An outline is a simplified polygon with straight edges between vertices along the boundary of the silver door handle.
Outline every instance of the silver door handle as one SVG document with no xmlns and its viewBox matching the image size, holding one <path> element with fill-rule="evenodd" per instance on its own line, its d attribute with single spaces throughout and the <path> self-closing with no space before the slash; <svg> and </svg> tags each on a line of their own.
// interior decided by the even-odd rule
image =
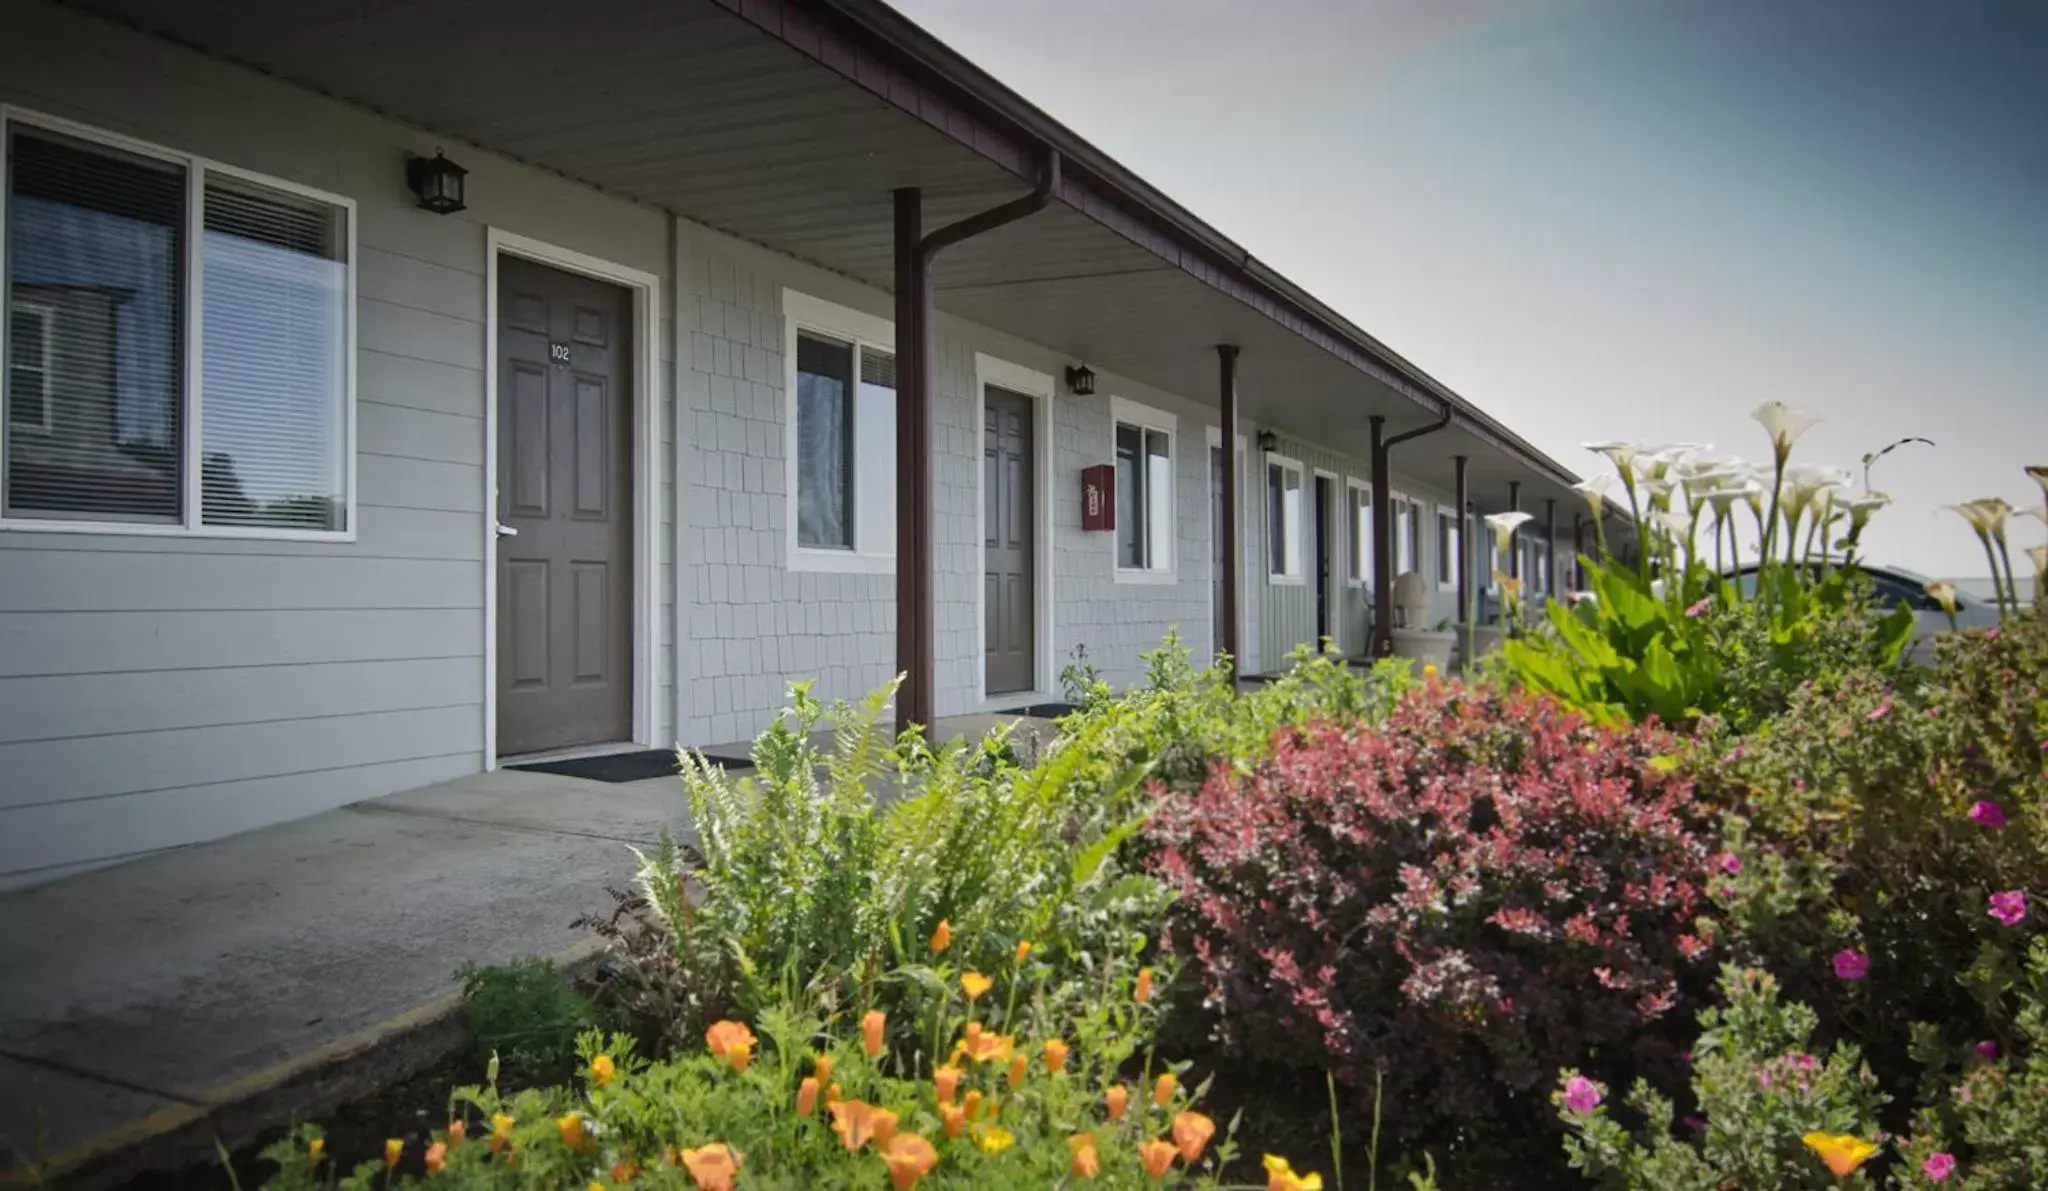
<svg viewBox="0 0 2048 1191">
<path fill-rule="evenodd" d="M 502 523 L 496 523 L 496 532 L 499 537 L 512 537 L 518 535 L 518 530 Z"/>
</svg>

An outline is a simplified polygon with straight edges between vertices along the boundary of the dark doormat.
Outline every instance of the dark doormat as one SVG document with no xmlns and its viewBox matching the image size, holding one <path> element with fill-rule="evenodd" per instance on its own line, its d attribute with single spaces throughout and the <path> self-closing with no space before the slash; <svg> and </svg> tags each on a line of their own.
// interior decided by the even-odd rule
<svg viewBox="0 0 2048 1191">
<path fill-rule="evenodd" d="M 651 749 L 578 758 L 511 764 L 505 768 L 524 771 L 553 774 L 607 783 L 624 783 L 652 778 L 677 776 L 679 771 L 674 750 Z M 728 756 L 710 755 L 707 760 L 726 769 L 749 767 L 752 760 Z"/>
<path fill-rule="evenodd" d="M 1058 719 L 1080 710 L 1077 706 L 1063 702 L 1046 702 L 1008 709 L 998 714 L 1006 714 L 1048 719 Z"/>
</svg>

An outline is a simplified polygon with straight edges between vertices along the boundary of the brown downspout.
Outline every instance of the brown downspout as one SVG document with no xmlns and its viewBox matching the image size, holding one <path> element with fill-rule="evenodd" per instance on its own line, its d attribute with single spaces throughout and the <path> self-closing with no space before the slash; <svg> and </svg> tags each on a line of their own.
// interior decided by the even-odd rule
<svg viewBox="0 0 2048 1191">
<path fill-rule="evenodd" d="M 1385 417 L 1380 415 L 1370 416 L 1374 544 L 1374 615 L 1373 658 L 1392 656 L 1393 612 L 1391 602 L 1392 571 L 1389 457 L 1393 446 L 1447 428 L 1452 418 L 1452 408 L 1446 403 L 1435 422 L 1390 437 L 1385 434 Z"/>
<path fill-rule="evenodd" d="M 1457 520 L 1457 539 L 1459 546 L 1456 575 L 1458 604 L 1457 623 L 1464 655 L 1471 657 L 1473 617 L 1471 598 L 1470 560 L 1474 543 L 1469 540 L 1470 518 L 1467 511 L 1469 498 L 1467 473 L 1468 457 L 1461 454 L 1454 456 L 1454 507 Z"/>
<path fill-rule="evenodd" d="M 1520 529 L 1518 525 L 1509 533 L 1508 544 L 1508 575 L 1518 580 L 1522 578 L 1521 554 L 1519 549 Z M 1509 482 L 1509 512 L 1520 512 L 1520 480 L 1514 480 Z"/>
<path fill-rule="evenodd" d="M 1584 573 L 1580 559 L 1585 554 L 1584 521 L 1583 515 L 1575 512 L 1573 516 L 1573 539 L 1574 553 L 1572 562 L 1573 590 L 1580 590 L 1584 589 Z"/>
<path fill-rule="evenodd" d="M 1222 598 L 1224 628 L 1222 645 L 1233 681 L 1241 674 L 1241 623 L 1239 614 L 1242 556 L 1239 544 L 1241 474 L 1234 457 L 1239 414 L 1236 369 L 1239 347 L 1233 344 L 1218 344 L 1221 425 L 1223 523 L 1219 528 L 1222 541 L 1225 571 Z"/>
<path fill-rule="evenodd" d="M 897 669 L 904 678 L 896 700 L 896 726 L 899 733 L 914 724 L 930 729 L 935 719 L 934 613 L 932 543 L 933 306 L 930 269 L 939 250 L 1037 212 L 1047 206 L 1059 185 L 1061 162 L 1058 152 L 1048 149 L 1043 174 L 1030 194 L 922 235 L 921 191 L 905 187 L 894 192 L 897 365 L 897 449 L 898 498 L 896 580 L 897 600 Z"/>
<path fill-rule="evenodd" d="M 1546 598 L 1555 599 L 1558 593 L 1558 576 L 1555 507 L 1555 498 L 1546 498 L 1545 532 L 1546 558 Z"/>
</svg>

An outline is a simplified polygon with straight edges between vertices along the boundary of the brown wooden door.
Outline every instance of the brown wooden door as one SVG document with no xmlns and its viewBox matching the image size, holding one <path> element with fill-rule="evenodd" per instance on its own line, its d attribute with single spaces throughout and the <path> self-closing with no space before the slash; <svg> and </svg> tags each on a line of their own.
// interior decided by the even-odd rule
<svg viewBox="0 0 2048 1191">
<path fill-rule="evenodd" d="M 497 745 L 500 756 L 631 739 L 633 539 L 632 535 L 630 294 L 619 287 L 506 256 L 500 263 L 497 677 Z"/>
<path fill-rule="evenodd" d="M 1033 443 L 1032 403 L 1029 398 L 990 386 L 985 393 L 984 489 L 986 688 L 988 695 L 1029 691 L 1035 688 L 1035 629 Z"/>
</svg>

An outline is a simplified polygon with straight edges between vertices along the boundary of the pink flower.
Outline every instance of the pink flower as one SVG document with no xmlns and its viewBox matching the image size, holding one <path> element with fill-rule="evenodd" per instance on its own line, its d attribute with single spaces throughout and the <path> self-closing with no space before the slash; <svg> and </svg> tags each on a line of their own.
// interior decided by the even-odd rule
<svg viewBox="0 0 2048 1191">
<path fill-rule="evenodd" d="M 1846 981 L 1860 981 L 1867 976 L 1870 963 L 1869 957 L 1860 951 L 1852 949 L 1847 949 L 1836 953 L 1832 960 L 1833 973 L 1840 979 Z"/>
<path fill-rule="evenodd" d="M 1989 915 L 2004 925 L 2013 926 L 2026 917 L 2027 907 L 2025 893 L 2020 889 L 1992 893 L 1989 897 Z"/>
<path fill-rule="evenodd" d="M 1982 826 L 1994 829 L 2003 828 L 2007 823 L 2006 815 L 1998 803 L 1987 800 L 1979 800 L 1973 804 L 1968 814 L 1971 819 Z"/>
<path fill-rule="evenodd" d="M 1996 1060 L 2000 1052 L 1999 1044 L 1994 1040 L 1983 1040 L 1976 1044 L 1974 1050 L 1977 1055 L 1986 1060 Z"/>
<path fill-rule="evenodd" d="M 1722 854 L 1719 860 L 1719 866 L 1724 872 L 1732 875 L 1740 872 L 1743 867 L 1743 862 L 1740 856 L 1731 852 Z"/>
<path fill-rule="evenodd" d="M 1705 1118 L 1690 1114 L 1683 1119 L 1683 1123 L 1694 1132 L 1704 1132 L 1708 1123 Z"/>
<path fill-rule="evenodd" d="M 1922 1166 L 1923 1171 L 1933 1182 L 1945 1181 L 1954 1170 L 1956 1163 L 1952 1155 L 1945 1152 L 1935 1152 L 1928 1157 Z"/>
<path fill-rule="evenodd" d="M 1705 612 L 1711 605 L 1711 597 L 1702 597 L 1701 599 L 1686 609 L 1684 614 L 1689 618 L 1696 618 Z"/>
<path fill-rule="evenodd" d="M 1893 702 L 1890 696 L 1886 696 L 1866 717 L 1867 721 L 1875 722 L 1884 718 L 1893 710 Z"/>
<path fill-rule="evenodd" d="M 1590 1112 L 1602 1102 L 1605 1094 L 1598 1084 L 1582 1076 L 1574 1075 L 1566 1082 L 1563 1098 L 1566 1108 L 1573 1112 L 1582 1114 Z"/>
<path fill-rule="evenodd" d="M 1815 1070 L 1817 1066 L 1817 1060 L 1810 1054 L 1800 1052 L 1789 1056 L 1788 1061 L 1793 1068 L 1805 1071 Z"/>
</svg>

